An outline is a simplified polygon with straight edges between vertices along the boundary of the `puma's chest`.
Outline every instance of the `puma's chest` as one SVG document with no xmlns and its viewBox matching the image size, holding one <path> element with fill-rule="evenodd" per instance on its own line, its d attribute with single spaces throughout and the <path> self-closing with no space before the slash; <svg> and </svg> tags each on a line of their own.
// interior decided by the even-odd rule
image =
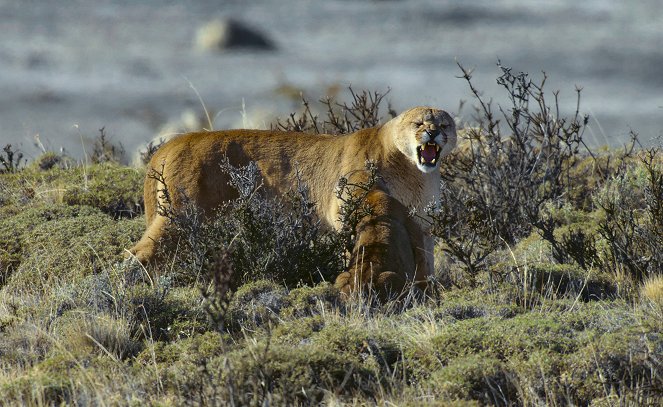
<svg viewBox="0 0 663 407">
<path fill-rule="evenodd" d="M 409 174 L 411 177 L 399 176 L 391 176 L 385 179 L 389 194 L 400 202 L 409 209 L 414 209 L 419 216 L 425 216 L 424 209 L 431 204 L 438 205 L 440 197 L 440 177 L 438 173 L 425 174 L 417 171 L 417 174 Z M 430 226 L 422 219 L 416 216 L 415 219 L 422 228 L 427 231 Z"/>
</svg>

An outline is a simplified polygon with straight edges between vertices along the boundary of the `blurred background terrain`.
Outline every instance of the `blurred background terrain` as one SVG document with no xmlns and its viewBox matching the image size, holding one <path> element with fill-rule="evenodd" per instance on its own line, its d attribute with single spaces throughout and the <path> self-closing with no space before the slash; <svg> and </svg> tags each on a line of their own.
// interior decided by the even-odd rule
<svg viewBox="0 0 663 407">
<path fill-rule="evenodd" d="M 469 1 L 435 0 L 352 1 L 268 0 L 181 1 L 65 0 L 55 2 L 32 0 L 0 0 L 0 145 L 10 143 L 32 159 L 43 150 L 65 151 L 80 159 L 103 127 L 111 142 L 123 145 L 129 162 L 135 151 L 160 134 L 170 134 L 207 126 L 200 99 L 213 116 L 214 128 L 269 126 L 275 116 L 285 116 L 301 107 L 300 93 L 313 100 L 329 94 L 342 98 L 349 87 L 390 92 L 389 97 L 397 111 L 416 105 L 440 106 L 471 122 L 472 109 L 467 105 L 459 111 L 461 99 L 472 103 L 468 86 L 459 76 L 458 62 L 474 70 L 473 83 L 498 104 L 505 96 L 496 83 L 498 58 L 505 65 L 539 78 L 544 70 L 549 78 L 546 90 L 559 89 L 562 113 L 572 113 L 575 108 L 575 86 L 582 87 L 581 112 L 591 115 L 586 139 L 595 145 L 619 145 L 627 141 L 630 129 L 639 133 L 644 143 L 663 133 L 663 9 L 658 1 L 619 2 L 608 0 L 527 2 L 512 0 Z"/>
</svg>

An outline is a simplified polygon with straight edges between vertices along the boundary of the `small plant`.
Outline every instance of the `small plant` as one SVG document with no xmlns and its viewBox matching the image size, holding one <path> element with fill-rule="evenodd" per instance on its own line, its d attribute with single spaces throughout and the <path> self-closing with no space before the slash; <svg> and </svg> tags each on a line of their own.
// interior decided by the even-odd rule
<svg viewBox="0 0 663 407">
<path fill-rule="evenodd" d="M 213 325 L 221 333 L 224 329 L 224 323 L 233 292 L 232 282 L 234 273 L 229 252 L 222 249 L 213 254 L 213 259 L 207 271 L 207 277 L 211 283 L 205 288 L 201 288 L 201 292 L 205 302 L 205 310 Z"/>
<path fill-rule="evenodd" d="M 0 154 L 0 164 L 4 167 L 0 169 L 0 173 L 14 173 L 20 170 L 20 167 L 25 164 L 28 160 L 23 159 L 23 153 L 17 150 L 13 150 L 11 144 L 7 144 L 3 149 L 4 154 Z"/>
<path fill-rule="evenodd" d="M 117 163 L 121 162 L 125 152 L 123 144 L 115 145 L 111 143 L 106 134 L 105 127 L 99 128 L 99 136 L 95 141 L 92 156 L 91 158 L 93 163 L 101 163 L 108 162 Z"/>
<path fill-rule="evenodd" d="M 36 160 L 38 168 L 43 171 L 47 171 L 56 168 L 66 168 L 69 166 L 71 159 L 63 154 L 59 154 L 52 152 L 47 152 L 43 154 Z"/>
<path fill-rule="evenodd" d="M 152 157 L 156 152 L 166 141 L 161 137 L 157 143 L 153 139 L 145 146 L 145 150 L 139 151 L 140 160 L 142 164 L 147 165 L 150 161 Z"/>
<path fill-rule="evenodd" d="M 302 132 L 314 134 L 348 134 L 364 128 L 374 127 L 381 123 L 383 118 L 381 111 L 381 107 L 388 92 L 371 92 L 364 90 L 358 93 L 350 87 L 349 91 L 353 99 L 349 104 L 345 102 L 338 102 L 332 98 L 321 99 L 320 103 L 325 107 L 326 116 L 322 119 L 314 113 L 308 100 L 302 96 L 302 101 L 304 108 L 301 114 L 293 113 L 284 121 L 278 120 L 272 127 L 280 130 Z M 396 114 L 388 103 L 387 109 L 390 116 L 395 118 Z"/>
<path fill-rule="evenodd" d="M 559 243 L 561 246 L 553 246 L 553 254 L 555 258 L 562 263 L 566 263 L 566 257 L 568 256 L 584 269 L 588 270 L 596 266 L 601 266 L 601 261 L 596 244 L 596 237 L 592 234 L 587 233 L 581 229 L 571 229 L 569 233 L 564 235 Z"/>
</svg>

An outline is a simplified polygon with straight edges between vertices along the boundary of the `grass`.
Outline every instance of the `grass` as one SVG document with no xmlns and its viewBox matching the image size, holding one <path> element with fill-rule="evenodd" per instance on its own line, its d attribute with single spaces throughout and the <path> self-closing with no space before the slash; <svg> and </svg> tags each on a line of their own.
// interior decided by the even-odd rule
<svg viewBox="0 0 663 407">
<path fill-rule="evenodd" d="M 291 233 L 310 213 L 275 215 L 275 204 L 258 200 L 228 206 L 226 217 L 241 209 L 248 220 L 277 219 L 283 230 L 253 235 L 246 225 L 220 217 L 217 223 L 237 230 L 237 280 L 214 278 L 233 267 L 233 251 L 213 252 L 215 238 L 223 245 L 223 231 L 210 229 L 187 240 L 206 260 L 183 252 L 158 270 L 143 270 L 123 261 L 123 251 L 139 238 L 143 229 L 141 191 L 144 171 L 125 167 L 108 158 L 114 149 L 102 143 L 104 159 L 85 167 L 52 153 L 25 166 L 15 155 L 4 158 L 9 170 L 0 172 L 0 396 L 7 405 L 316 405 L 659 405 L 663 400 L 663 316 L 660 250 L 662 233 L 659 217 L 661 149 L 607 150 L 594 153 L 571 153 L 559 159 L 560 177 L 522 186 L 544 198 L 538 207 L 525 202 L 515 218 L 492 229 L 483 216 L 493 210 L 465 182 L 471 171 L 490 171 L 490 161 L 479 155 L 498 145 L 481 145 L 469 155 L 452 157 L 444 169 L 462 170 L 444 181 L 463 201 L 447 201 L 451 217 L 437 219 L 438 225 L 454 226 L 453 234 L 439 233 L 435 256 L 438 267 L 431 296 L 383 304 L 373 301 L 369 292 L 343 302 L 331 283 L 310 277 L 320 271 L 303 269 L 324 265 L 333 276 L 328 250 L 310 251 L 294 268 L 286 257 L 259 263 L 265 247 L 296 247 L 303 238 L 315 249 L 315 223 Z M 278 125 L 313 132 L 326 128 L 341 133 L 358 125 L 350 112 L 359 105 L 372 104 L 357 120 L 373 118 L 382 99 L 379 94 L 353 93 L 352 104 L 325 103 L 329 120 L 315 115 L 307 103 L 304 113 Z M 500 151 L 526 159 L 530 151 L 514 151 L 506 144 Z M 481 182 L 490 182 L 490 174 L 482 174 Z"/>
</svg>

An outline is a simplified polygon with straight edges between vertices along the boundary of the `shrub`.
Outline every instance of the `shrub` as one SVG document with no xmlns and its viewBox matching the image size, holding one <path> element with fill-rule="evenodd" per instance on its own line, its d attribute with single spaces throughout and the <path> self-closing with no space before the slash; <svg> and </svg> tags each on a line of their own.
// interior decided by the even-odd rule
<svg viewBox="0 0 663 407">
<path fill-rule="evenodd" d="M 546 349 L 558 353 L 565 353 L 575 348 L 574 331 L 556 321 L 553 316 L 544 316 L 530 313 L 516 316 L 510 319 L 479 318 L 460 321 L 450 326 L 432 340 L 441 361 L 448 361 L 459 357 L 477 353 L 483 353 L 497 358 L 501 360 L 512 359 L 519 359 L 534 350 Z"/>
<path fill-rule="evenodd" d="M 143 213 L 143 193 L 142 189 L 144 174 L 141 170 L 126 167 L 111 163 L 81 166 L 71 168 L 56 166 L 48 170 L 42 170 L 34 166 L 13 174 L 0 174 L 0 190 L 6 190 L 6 196 L 0 197 L 0 204 L 8 206 L 14 205 L 23 206 L 30 204 L 54 204 L 65 203 L 71 205 L 85 205 L 97 208 L 110 215 L 114 218 L 129 218 L 137 216 Z"/>
<path fill-rule="evenodd" d="M 73 167 L 73 159 L 68 157 L 63 154 L 59 154 L 54 152 L 46 152 L 33 161 L 31 166 L 42 171 L 47 171 L 56 168 L 64 169 L 69 167 Z"/>
<path fill-rule="evenodd" d="M 96 211 L 88 214 L 48 221 L 37 224 L 28 232 L 19 237 L 20 254 L 14 257 L 15 270 L 12 266 L 11 278 L 7 277 L 7 289 L 22 291 L 28 289 L 36 292 L 65 277 L 69 281 L 74 280 L 99 271 L 113 261 L 119 260 L 125 248 L 138 238 L 144 226 L 135 220 L 126 220 L 115 222 L 107 215 Z"/>
<path fill-rule="evenodd" d="M 30 234 L 37 228 L 48 228 L 56 222 L 70 218 L 91 216 L 100 213 L 93 208 L 81 206 L 51 205 L 40 205 L 20 210 L 14 207 L 0 208 L 0 246 L 0 285 L 4 284 L 9 276 L 15 271 L 23 260 L 30 252 Z"/>
<path fill-rule="evenodd" d="M 259 280 L 242 286 L 234 293 L 227 309 L 227 325 L 231 330 L 236 331 L 240 329 L 255 329 L 270 324 L 276 324 L 283 319 L 302 318 L 317 315 L 341 306 L 339 291 L 328 283 L 322 283 L 312 287 L 306 286 L 296 288 L 288 292 L 287 288 L 282 285 L 265 280 Z"/>
<path fill-rule="evenodd" d="M 477 400 L 484 405 L 509 405 L 511 400 L 515 398 L 515 391 L 508 379 L 508 374 L 501 361 L 489 356 L 478 354 L 455 359 L 444 367 L 434 372 L 424 386 L 430 386 L 430 391 L 446 399 L 457 400 Z"/>
<path fill-rule="evenodd" d="M 255 346 L 250 346 L 229 354 L 226 367 L 219 370 L 222 400 L 243 405 L 259 403 L 265 399 L 275 404 L 319 404 L 328 392 L 347 397 L 355 395 L 370 399 L 377 395 L 379 387 L 376 372 L 364 366 L 354 357 L 336 352 L 328 352 L 327 349 L 312 345 L 293 347 L 289 345 L 269 345 L 259 344 Z"/>
<path fill-rule="evenodd" d="M 486 267 L 485 259 L 497 249 L 514 243 L 527 236 L 534 227 L 547 240 L 557 246 L 553 233 L 555 224 L 541 211 L 545 204 L 561 205 L 563 196 L 567 195 L 573 188 L 569 175 L 571 159 L 576 157 L 585 146 L 583 139 L 583 131 L 588 119 L 580 116 L 578 110 L 568 119 L 560 117 L 556 93 L 551 107 L 544 93 L 545 75 L 540 83 L 536 83 L 523 73 L 514 73 L 510 68 L 498 65 L 503 73 L 497 81 L 506 91 L 510 106 L 497 106 L 502 118 L 497 118 L 491 103 L 486 101 L 471 83 L 471 72 L 459 65 L 463 75 L 479 105 L 476 119 L 479 123 L 463 132 L 466 139 L 465 149 L 451 158 L 453 165 L 444 167 L 446 172 L 439 206 L 431 206 L 428 211 L 433 228 L 433 234 L 442 240 L 444 251 L 460 262 L 469 274 L 473 275 Z M 435 211 L 436 207 L 445 209 Z"/>
<path fill-rule="evenodd" d="M 290 291 L 287 298 L 288 305 L 283 311 L 283 315 L 286 317 L 300 318 L 320 314 L 328 310 L 342 307 L 341 299 L 339 291 L 334 286 L 326 282 L 324 282 L 312 287 L 305 286 L 296 288 Z"/>
<path fill-rule="evenodd" d="M 343 257 L 334 233 L 324 227 L 316 216 L 305 185 L 300 183 L 282 198 L 270 198 L 265 195 L 261 174 L 254 162 L 245 167 L 234 168 L 227 161 L 222 168 L 230 176 L 231 184 L 239 193 L 239 197 L 223 204 L 212 219 L 205 219 L 199 209 L 183 195 L 184 206 L 180 209 L 170 207 L 160 208 L 161 213 L 169 218 L 169 223 L 180 246 L 182 268 L 191 276 L 197 276 L 210 265 L 211 254 L 220 249 L 230 252 L 235 287 L 240 283 L 261 278 L 284 282 L 289 285 L 294 285 L 301 281 L 310 282 L 329 280 L 340 271 Z M 168 206 L 170 191 L 164 191 Z M 176 244 L 172 242 L 162 246 L 172 248 Z M 161 177 L 158 172 L 153 176 Z"/>
<path fill-rule="evenodd" d="M 606 213 L 599 225 L 599 233 L 608 244 L 606 264 L 614 269 L 623 269 L 638 283 L 651 276 L 663 273 L 663 167 L 660 161 L 660 149 L 652 148 L 641 153 L 641 165 L 624 172 L 607 183 L 595 197 L 595 203 Z"/>
<path fill-rule="evenodd" d="M 572 398 L 575 404 L 587 404 L 592 400 L 613 395 L 623 398 L 633 395 L 647 404 L 657 399 L 662 398 L 663 381 L 659 372 L 663 366 L 657 356 L 663 352 L 663 341 L 660 334 L 648 334 L 627 329 L 597 337 L 585 347 L 580 349 L 569 358 L 565 373 L 570 380 L 569 387 L 573 389 Z"/>
<path fill-rule="evenodd" d="M 238 330 L 243 328 L 252 329 L 265 325 L 277 319 L 281 311 L 286 305 L 287 289 L 283 286 L 267 280 L 260 280 L 255 282 L 246 284 L 240 287 L 234 295 L 229 305 L 227 316 L 228 320 L 227 326 L 234 330 Z"/>
<path fill-rule="evenodd" d="M 0 331 L 0 357 L 3 363 L 18 368 L 28 368 L 42 361 L 51 350 L 53 346 L 53 343 L 47 332 L 32 324 L 24 322 L 18 318 L 11 326 L 3 325 Z"/>
<path fill-rule="evenodd" d="M 70 312 L 57 319 L 56 335 L 66 349 L 73 354 L 95 353 L 99 355 L 105 355 L 117 360 L 123 360 L 136 355 L 142 348 L 142 344 L 136 334 L 136 330 L 132 322 L 124 318 L 107 314 L 84 314 L 80 312 Z"/>
<path fill-rule="evenodd" d="M 579 102 L 573 115 L 561 118 L 556 91 L 551 104 L 544 91 L 546 76 L 537 84 L 524 73 L 514 73 L 510 68 L 499 65 L 502 72 L 498 82 L 506 92 L 509 103 L 496 109 L 474 88 L 470 71 L 459 66 L 477 102 L 475 125 L 458 132 L 464 141 L 443 167 L 443 181 L 439 203 L 428 208 L 427 212 L 434 234 L 441 242 L 441 250 L 449 257 L 445 260 L 448 276 L 441 278 L 448 284 L 476 284 L 481 273 L 489 271 L 489 286 L 514 275 L 511 270 L 494 266 L 508 256 L 519 262 L 509 250 L 535 231 L 546 244 L 543 260 L 561 264 L 577 265 L 589 274 L 598 272 L 620 273 L 637 282 L 662 270 L 663 236 L 663 181 L 660 146 L 636 151 L 637 135 L 633 134 L 631 144 L 622 151 L 608 151 L 598 156 L 586 146 L 583 135 L 588 118 L 579 114 Z M 582 297 L 614 293 L 613 289 L 603 283 L 602 287 L 588 286 Z M 453 269 L 464 269 L 465 279 L 453 277 Z M 618 285 L 616 292 L 625 292 L 630 282 Z M 515 268 L 532 267 L 524 261 Z"/>
<path fill-rule="evenodd" d="M 168 287 L 168 282 L 161 280 L 155 286 L 141 285 L 131 289 L 127 296 L 126 313 L 131 320 L 141 325 L 140 331 L 135 333 L 141 338 L 148 340 L 173 341 L 179 338 L 186 338 L 211 330 L 212 326 L 209 322 L 203 306 L 198 287 Z"/>
<path fill-rule="evenodd" d="M 503 281 L 518 290 L 517 297 L 522 305 L 529 307 L 539 304 L 541 300 L 566 298 L 579 299 L 585 301 L 613 298 L 617 295 L 619 289 L 616 283 L 607 275 L 588 272 L 578 266 L 573 265 L 542 263 L 534 263 L 519 270 L 514 268 Z"/>
<path fill-rule="evenodd" d="M 304 132 L 314 134 L 332 134 L 336 135 L 352 133 L 360 129 L 373 127 L 379 124 L 384 120 L 382 111 L 384 100 L 388 92 L 371 92 L 364 90 L 356 93 L 350 86 L 349 91 L 352 99 L 350 103 L 344 102 L 339 102 L 333 98 L 328 97 L 320 100 L 325 110 L 325 116 L 321 117 L 314 113 L 308 100 L 302 96 L 303 111 L 298 114 L 293 112 L 285 121 L 277 120 L 271 127 L 276 129 L 286 131 Z M 387 112 L 392 118 L 398 116 L 392 108 L 388 102 Z"/>
<path fill-rule="evenodd" d="M 65 176 L 63 180 L 66 184 L 62 198 L 63 202 L 72 205 L 85 205 L 97 208 L 115 218 L 133 218 L 143 213 L 143 199 L 142 188 L 144 175 L 142 171 L 113 164 L 101 164 L 84 168 L 80 167 L 74 172 L 69 171 L 70 176 L 76 174 L 80 177 L 77 181 Z"/>
</svg>

